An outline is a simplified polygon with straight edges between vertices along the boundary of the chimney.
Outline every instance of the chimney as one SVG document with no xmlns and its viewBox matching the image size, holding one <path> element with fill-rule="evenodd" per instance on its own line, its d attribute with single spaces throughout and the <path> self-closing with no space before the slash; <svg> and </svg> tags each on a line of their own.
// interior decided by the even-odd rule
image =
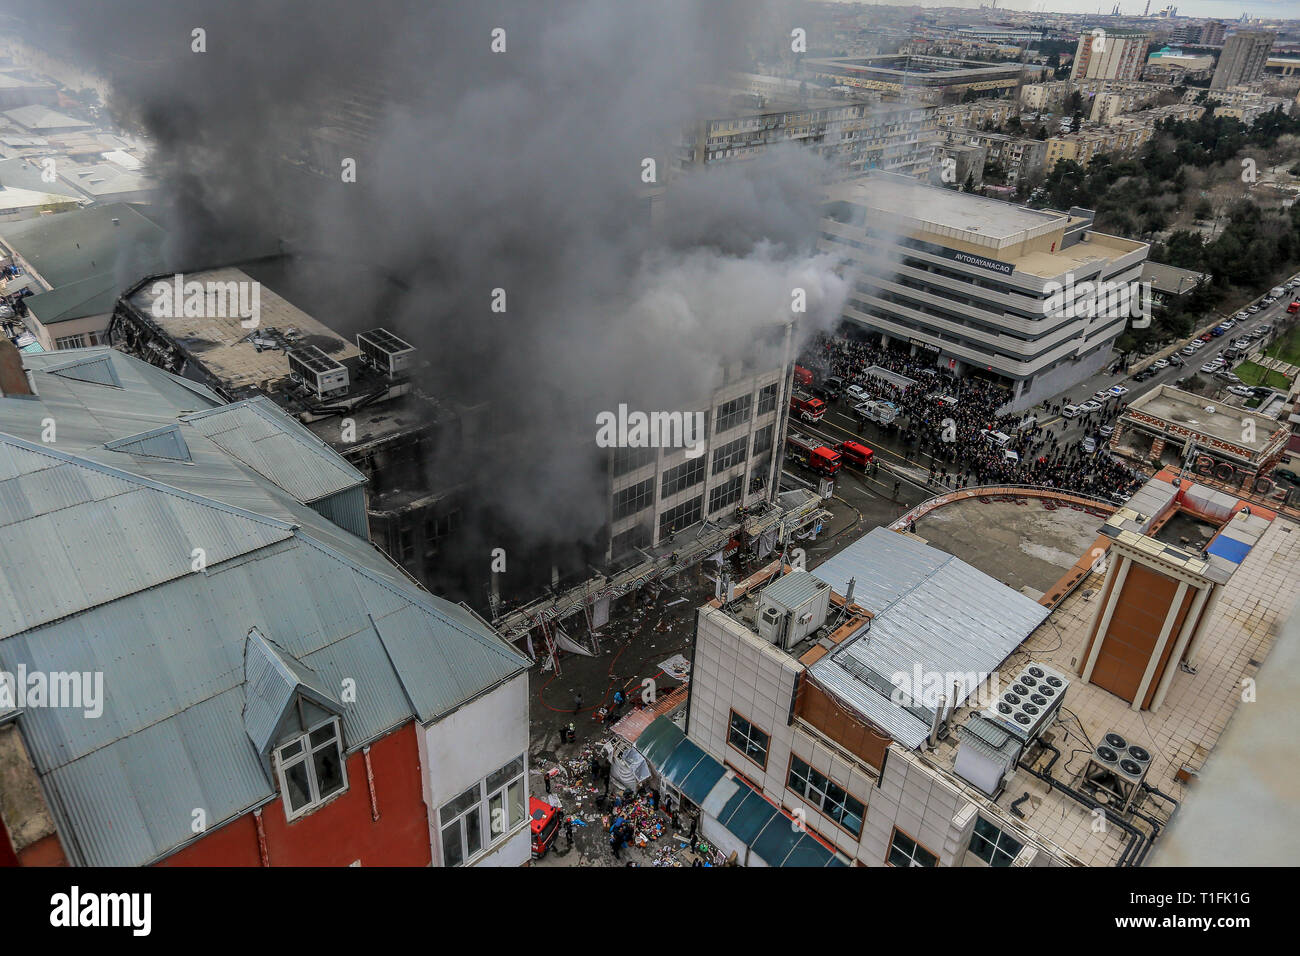
<svg viewBox="0 0 1300 956">
<path fill-rule="evenodd" d="M 0 335 L 0 396 L 6 397 L 23 396 L 35 396 L 22 363 L 21 355 L 15 345 L 4 337 Z"/>
</svg>

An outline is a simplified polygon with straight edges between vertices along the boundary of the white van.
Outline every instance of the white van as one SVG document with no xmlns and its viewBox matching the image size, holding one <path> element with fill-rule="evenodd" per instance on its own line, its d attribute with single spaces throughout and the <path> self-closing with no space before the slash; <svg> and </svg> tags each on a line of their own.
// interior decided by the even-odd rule
<svg viewBox="0 0 1300 956">
<path fill-rule="evenodd" d="M 1282 286 L 1271 288 L 1269 295 L 1276 299 L 1282 297 L 1286 291 Z"/>
<path fill-rule="evenodd" d="M 1080 413 L 1079 407 L 1075 405 L 1066 405 L 1061 412 L 1062 417 L 1068 419 L 1078 416 Z"/>
<path fill-rule="evenodd" d="M 1009 444 L 1011 440 L 1010 436 L 999 431 L 985 432 L 985 438 L 989 443 L 998 447 L 1004 448 Z"/>
</svg>

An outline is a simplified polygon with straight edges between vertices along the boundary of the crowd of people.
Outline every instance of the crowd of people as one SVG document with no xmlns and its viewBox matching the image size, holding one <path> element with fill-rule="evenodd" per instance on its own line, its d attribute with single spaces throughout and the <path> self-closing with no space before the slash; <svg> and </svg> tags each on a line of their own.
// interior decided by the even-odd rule
<svg viewBox="0 0 1300 956">
<path fill-rule="evenodd" d="M 1087 453 L 1080 442 L 1065 439 L 1066 420 L 1050 428 L 1039 423 L 1059 414 L 1070 398 L 1019 412 L 1001 415 L 1000 410 L 1012 398 L 1008 388 L 977 376 L 959 377 L 918 356 L 845 335 L 819 335 L 805 352 L 803 364 L 823 376 L 836 375 L 846 383 L 858 383 L 876 398 L 895 403 L 899 414 L 889 425 L 877 426 L 904 446 L 915 461 L 924 455 L 930 460 L 928 483 L 937 490 L 992 484 L 1023 484 L 1044 486 L 1109 498 L 1129 494 L 1143 483 L 1146 477 L 1104 450 L 1103 426 L 1112 425 L 1126 406 L 1115 400 L 1072 420 L 1082 426 L 1082 437 L 1093 437 L 1095 450 Z M 874 365 L 914 380 L 915 384 L 902 388 L 863 374 Z M 1009 436 L 1004 445 L 989 440 L 995 432 Z"/>
</svg>

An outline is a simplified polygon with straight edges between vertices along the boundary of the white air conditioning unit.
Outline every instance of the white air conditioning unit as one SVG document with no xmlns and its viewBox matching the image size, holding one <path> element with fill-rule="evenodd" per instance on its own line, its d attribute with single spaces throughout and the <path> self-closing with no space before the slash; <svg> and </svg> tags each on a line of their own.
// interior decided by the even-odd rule
<svg viewBox="0 0 1300 956">
<path fill-rule="evenodd" d="M 356 334 L 356 339 L 362 362 L 389 376 L 394 376 L 404 373 L 409 367 L 416 349 L 384 328 L 378 328 Z"/>
<path fill-rule="evenodd" d="M 1066 676 L 1042 664 L 1030 663 L 1004 688 L 997 701 L 984 712 L 984 716 L 1010 732 L 1023 742 L 1031 741 L 1050 725 L 1061 705 L 1070 681 Z"/>
<path fill-rule="evenodd" d="M 349 374 L 347 368 L 315 346 L 307 345 L 286 351 L 291 379 L 303 385 L 320 399 L 331 397 L 346 393 L 349 387 Z"/>
</svg>

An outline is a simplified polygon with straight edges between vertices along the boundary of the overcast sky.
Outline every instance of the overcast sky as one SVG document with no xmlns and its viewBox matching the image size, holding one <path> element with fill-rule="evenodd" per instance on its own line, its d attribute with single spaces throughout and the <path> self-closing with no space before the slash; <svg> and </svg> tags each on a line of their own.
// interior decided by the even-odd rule
<svg viewBox="0 0 1300 956">
<path fill-rule="evenodd" d="M 1300 0 L 1173 0 L 1180 16 L 1197 17 L 1217 17 L 1229 21 L 1234 20 L 1244 12 L 1253 17 L 1268 18 L 1300 18 Z M 1004 9 L 1068 13 L 1110 12 L 1116 0 L 998 0 L 998 7 Z M 979 5 L 979 0 L 876 0 L 890 5 L 965 8 L 975 10 Z M 1142 14 L 1146 0 L 1120 0 L 1120 13 L 1130 15 Z M 1162 8 L 1172 0 L 1151 0 L 1152 13 Z M 858 2 L 858 0 L 837 0 L 837 2 Z"/>
</svg>

